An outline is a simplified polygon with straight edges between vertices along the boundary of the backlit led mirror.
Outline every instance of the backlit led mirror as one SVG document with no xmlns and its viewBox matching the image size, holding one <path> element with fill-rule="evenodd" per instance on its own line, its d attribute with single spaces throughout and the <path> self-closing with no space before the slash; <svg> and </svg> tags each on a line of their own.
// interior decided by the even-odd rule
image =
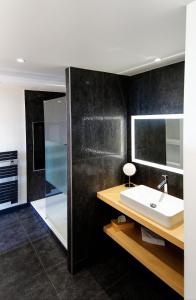
<svg viewBox="0 0 196 300">
<path fill-rule="evenodd" d="M 134 116 L 131 117 L 132 121 L 132 134 L 131 138 L 132 156 L 132 161 L 141 164 L 181 174 L 183 174 L 183 115 L 181 114 L 169 115 L 156 115 Z"/>
</svg>

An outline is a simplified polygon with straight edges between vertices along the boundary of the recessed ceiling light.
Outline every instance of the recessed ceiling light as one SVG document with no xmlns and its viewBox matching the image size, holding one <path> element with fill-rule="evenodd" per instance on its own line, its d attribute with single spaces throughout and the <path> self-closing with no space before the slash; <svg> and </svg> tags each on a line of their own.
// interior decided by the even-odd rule
<svg viewBox="0 0 196 300">
<path fill-rule="evenodd" d="M 158 57 L 154 59 L 154 63 L 155 62 L 157 63 L 161 61 L 161 58 Z"/>
<path fill-rule="evenodd" d="M 25 61 L 26 60 L 22 58 L 18 58 L 16 59 L 18 63 L 24 63 Z"/>
</svg>

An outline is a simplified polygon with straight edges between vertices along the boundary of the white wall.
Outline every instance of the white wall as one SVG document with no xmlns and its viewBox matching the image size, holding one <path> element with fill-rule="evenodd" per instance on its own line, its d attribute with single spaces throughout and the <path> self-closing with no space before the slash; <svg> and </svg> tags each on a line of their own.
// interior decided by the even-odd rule
<svg viewBox="0 0 196 300">
<path fill-rule="evenodd" d="M 24 93 L 24 89 L 17 87 L 9 86 L 5 87 L 0 85 L 0 151 L 18 150 L 18 187 L 19 191 L 18 194 L 19 200 L 18 204 L 25 203 L 27 199 L 26 184 L 26 144 L 25 121 L 25 108 Z M 15 206 L 14 204 L 6 203 L 4 204 L 0 204 L 0 210 L 11 206 Z"/>
<path fill-rule="evenodd" d="M 185 69 L 185 96 L 184 105 L 185 103 L 184 112 L 185 116 L 184 123 L 184 190 L 185 212 L 185 300 L 196 300 L 196 3 L 195 1 L 188 5 L 187 10 L 186 46 Z"/>
</svg>

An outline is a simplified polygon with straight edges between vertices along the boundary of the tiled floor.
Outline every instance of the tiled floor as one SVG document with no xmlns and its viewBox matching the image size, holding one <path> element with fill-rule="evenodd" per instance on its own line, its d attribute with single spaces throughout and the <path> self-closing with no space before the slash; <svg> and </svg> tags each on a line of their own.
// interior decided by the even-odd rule
<svg viewBox="0 0 196 300">
<path fill-rule="evenodd" d="M 114 251 L 113 255 L 106 259 L 100 259 L 97 264 L 80 272 L 73 276 L 67 271 L 67 258 L 64 249 L 54 237 L 32 207 L 28 207 L 6 215 L 0 215 L 0 299 L 7 300 L 57 300 L 118 300 L 183 300 L 179 296 L 123 251 Z"/>
</svg>

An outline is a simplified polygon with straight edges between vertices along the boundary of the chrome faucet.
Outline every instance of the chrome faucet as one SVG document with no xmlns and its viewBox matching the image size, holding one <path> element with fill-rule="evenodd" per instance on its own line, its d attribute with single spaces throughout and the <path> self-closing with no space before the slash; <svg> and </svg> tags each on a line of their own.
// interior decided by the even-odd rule
<svg viewBox="0 0 196 300">
<path fill-rule="evenodd" d="M 168 175 L 163 175 L 161 176 L 165 178 L 164 179 L 157 187 L 158 189 L 162 189 L 163 186 L 164 188 L 164 193 L 168 193 Z"/>
</svg>

